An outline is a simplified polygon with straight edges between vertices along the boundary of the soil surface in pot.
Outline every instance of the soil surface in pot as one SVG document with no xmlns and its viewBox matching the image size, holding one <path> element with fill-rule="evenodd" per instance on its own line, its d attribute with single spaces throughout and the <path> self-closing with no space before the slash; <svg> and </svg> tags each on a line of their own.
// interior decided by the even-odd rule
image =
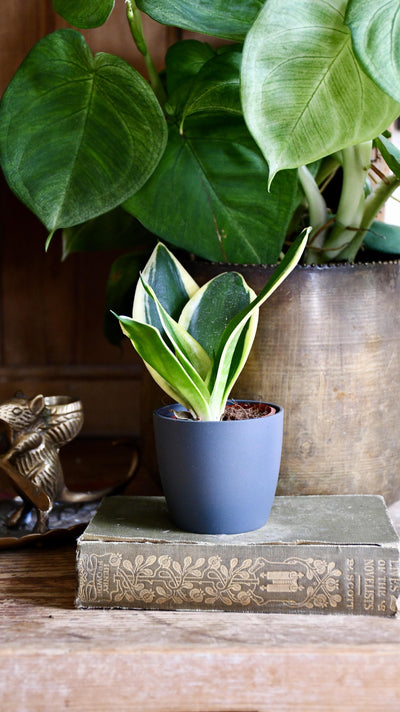
<svg viewBox="0 0 400 712">
<path fill-rule="evenodd" d="M 266 403 L 261 402 L 259 403 L 252 402 L 246 403 L 240 402 L 242 403 L 231 403 L 227 404 L 222 420 L 240 420 L 266 417 L 275 413 L 276 413 L 276 409 L 272 406 Z"/>
<path fill-rule="evenodd" d="M 224 413 L 221 419 L 222 421 L 245 420 L 266 417 L 276 413 L 276 408 L 264 402 L 244 401 L 234 402 L 226 404 Z M 184 410 L 176 411 L 171 408 L 171 416 L 176 419 L 189 420 L 196 420 L 189 412 Z"/>
</svg>

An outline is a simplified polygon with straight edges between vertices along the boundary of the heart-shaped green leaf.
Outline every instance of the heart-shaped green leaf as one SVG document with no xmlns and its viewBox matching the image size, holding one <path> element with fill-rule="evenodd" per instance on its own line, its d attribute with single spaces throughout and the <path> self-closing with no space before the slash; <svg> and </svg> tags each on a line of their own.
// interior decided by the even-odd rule
<svg viewBox="0 0 400 712">
<path fill-rule="evenodd" d="M 278 170 L 304 165 L 344 148 L 373 138 L 384 130 L 400 112 L 400 105 L 383 92 L 363 71 L 354 54 L 350 31 L 343 21 L 348 0 L 321 0 L 314 2 L 307 0 L 267 0 L 245 40 L 242 65 L 242 99 L 246 120 L 251 132 L 264 153 L 270 168 L 270 180 Z"/>
<path fill-rule="evenodd" d="M 104 331 L 107 338 L 112 344 L 119 345 L 123 336 L 119 325 L 115 318 L 114 313 L 123 314 L 130 313 L 136 285 L 144 260 L 142 255 L 135 253 L 128 253 L 118 257 L 112 264 L 107 283 L 106 292 L 106 305 L 104 317 Z"/>
<path fill-rule="evenodd" d="M 230 113 L 237 116 L 242 117 L 242 111 L 239 86 L 241 59 L 241 51 L 231 51 L 215 56 L 204 64 L 195 77 L 182 110 L 181 125 L 188 116 L 197 113 Z"/>
<path fill-rule="evenodd" d="M 391 141 L 381 134 L 380 136 L 376 138 L 374 142 L 376 147 L 379 149 L 385 161 L 396 177 L 400 179 L 400 151 L 398 147 Z"/>
<path fill-rule="evenodd" d="M 175 0 L 171 3 L 164 0 L 137 0 L 137 6 L 144 12 L 161 24 L 174 26 L 214 36 L 239 40 L 243 39 L 263 4 L 264 0 L 218 0 Z"/>
<path fill-rule="evenodd" d="M 62 232 L 63 250 L 63 260 L 72 253 L 104 250 L 137 249 L 144 251 L 146 247 L 154 245 L 154 241 L 139 221 L 119 207 L 111 211 L 77 226 L 67 228 Z"/>
<path fill-rule="evenodd" d="M 193 80 L 206 62 L 215 56 L 216 52 L 209 43 L 195 40 L 184 40 L 174 43 L 168 50 L 166 56 L 166 70 L 167 88 L 169 97 L 175 92 L 179 90 L 183 95 L 187 92 L 181 91 L 183 86 L 190 87 Z"/>
<path fill-rule="evenodd" d="M 42 221 L 49 230 L 76 225 L 114 208 L 140 188 L 153 171 L 163 152 L 166 139 L 166 122 L 152 91 L 141 75 L 123 60 L 103 53 L 93 57 L 81 34 L 73 30 L 60 30 L 44 38 L 32 49 L 6 90 L 0 108 L 0 157 L 3 170 L 11 188 Z"/>
<path fill-rule="evenodd" d="M 346 15 L 346 21 L 351 30 L 354 49 L 358 59 L 364 70 L 381 88 L 397 101 L 400 102 L 400 7 L 399 0 L 386 0 L 382 2 L 374 2 L 370 0 L 349 0 Z"/>
<path fill-rule="evenodd" d="M 227 115 L 211 117 L 194 116 L 187 119 L 182 136 L 175 125 L 170 126 L 167 148 L 156 170 L 143 188 L 125 203 L 124 207 L 135 216 L 152 232 L 173 245 L 195 252 L 199 256 L 210 260 L 242 263 L 273 263 L 278 259 L 293 211 L 297 190 L 296 171 L 284 172 L 278 176 L 272 187 L 271 193 L 267 193 L 268 167 L 242 120 Z"/>
<path fill-rule="evenodd" d="M 364 245 L 369 248 L 387 254 L 400 255 L 400 226 L 383 223 L 379 221 L 374 221 L 364 236 Z"/>
<path fill-rule="evenodd" d="M 68 22 L 76 27 L 84 29 L 92 28 L 100 26 L 105 23 L 114 7 L 115 0 L 78 0 L 52 0 L 54 10 L 64 18 Z"/>
</svg>

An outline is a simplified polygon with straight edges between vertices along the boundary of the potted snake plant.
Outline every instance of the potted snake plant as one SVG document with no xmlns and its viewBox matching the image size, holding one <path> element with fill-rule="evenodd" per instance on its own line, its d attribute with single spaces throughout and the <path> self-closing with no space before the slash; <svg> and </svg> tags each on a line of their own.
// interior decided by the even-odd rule
<svg viewBox="0 0 400 712">
<path fill-rule="evenodd" d="M 147 64 L 149 84 L 121 58 L 100 53 L 93 57 L 81 33 L 71 29 L 57 31 L 41 39 L 22 64 L 5 93 L 0 107 L 0 161 L 8 184 L 45 224 L 50 235 L 63 228 L 64 253 L 97 245 L 131 244 L 135 251 L 122 256 L 113 270 L 108 293 L 113 304 L 123 301 L 127 286 L 121 276 L 138 266 L 137 245 L 143 243 L 143 228 L 171 245 L 208 260 L 257 265 L 254 278 L 245 277 L 255 289 L 267 279 L 259 265 L 275 263 L 301 225 L 313 225 L 303 262 L 312 264 L 297 268 L 298 291 L 287 285 L 266 304 L 258 337 L 239 385 L 247 395 L 268 392 L 288 407 L 287 433 L 280 484 L 282 494 L 337 491 L 382 493 L 391 501 L 400 493 L 397 474 L 400 457 L 400 406 L 396 396 L 400 359 L 400 347 L 393 335 L 400 332 L 396 302 L 400 281 L 398 264 L 354 266 L 366 243 L 399 254 L 399 230 L 374 223 L 375 215 L 400 182 L 399 157 L 382 133 L 400 113 L 398 86 L 397 0 L 374 4 L 367 0 L 242 0 L 238 3 L 222 0 L 126 1 L 127 19 L 131 33 Z M 219 48 L 191 39 L 176 43 L 167 51 L 164 75 L 157 75 L 143 32 L 140 10 L 160 23 L 227 39 L 230 44 Z M 84 29 L 100 26 L 122 1 L 109 0 L 52 0 L 53 8 L 75 27 Z M 372 140 L 380 149 L 392 173 L 375 185 L 367 180 Z M 284 309 L 294 330 L 287 345 L 278 315 Z M 281 342 L 287 363 L 264 356 L 276 352 L 268 339 Z M 291 419 L 299 412 L 294 394 L 301 401 L 302 423 Z M 377 393 L 371 392 L 372 382 L 379 384 Z M 371 401 L 380 403 L 378 410 L 370 407 Z M 390 291 L 381 297 L 382 286 Z"/>
<path fill-rule="evenodd" d="M 173 520 L 180 528 L 206 534 L 230 534 L 257 529 L 266 522 L 274 498 L 280 466 L 283 429 L 283 408 L 276 404 L 244 401 L 227 402 L 231 390 L 249 354 L 256 332 L 259 308 L 292 271 L 300 258 L 307 240 L 308 232 L 304 231 L 293 244 L 257 297 L 238 272 L 224 272 L 200 287 L 167 248 L 161 242 L 156 246 L 142 274 L 135 293 L 132 316 L 118 316 L 121 326 L 157 383 L 177 403 L 159 408 L 153 416 L 161 482 Z"/>
</svg>

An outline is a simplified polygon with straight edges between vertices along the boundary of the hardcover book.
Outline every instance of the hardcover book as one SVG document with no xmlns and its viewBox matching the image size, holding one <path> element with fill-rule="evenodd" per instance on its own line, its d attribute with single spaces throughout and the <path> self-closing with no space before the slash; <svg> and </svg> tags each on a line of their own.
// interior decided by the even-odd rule
<svg viewBox="0 0 400 712">
<path fill-rule="evenodd" d="M 252 612 L 337 613 L 395 616 L 400 593 L 399 562 L 399 540 L 382 498 L 374 495 L 319 495 L 311 496 L 276 497 L 268 522 L 263 528 L 248 533 L 231 535 L 205 535 L 188 533 L 177 529 L 170 520 L 164 498 L 115 496 L 105 499 L 77 543 L 78 591 L 76 605 L 80 608 L 120 608 L 248 611 Z"/>
</svg>

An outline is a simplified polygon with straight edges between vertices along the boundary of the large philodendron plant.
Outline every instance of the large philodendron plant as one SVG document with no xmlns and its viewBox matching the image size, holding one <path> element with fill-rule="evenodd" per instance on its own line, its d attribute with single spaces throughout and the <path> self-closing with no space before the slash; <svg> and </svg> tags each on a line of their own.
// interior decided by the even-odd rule
<svg viewBox="0 0 400 712">
<path fill-rule="evenodd" d="M 168 395 L 186 408 L 188 415 L 197 420 L 217 421 L 222 418 L 228 397 L 249 355 L 256 333 L 259 308 L 293 270 L 303 253 L 308 237 L 307 229 L 294 242 L 258 296 L 251 289 L 238 272 L 223 272 L 200 288 L 170 251 L 161 242 L 156 246 L 143 272 L 136 288 L 132 316 L 119 316 L 121 326 L 157 383 Z"/>
<path fill-rule="evenodd" d="M 27 56 L 7 88 L 0 106 L 0 162 L 10 187 L 44 223 L 50 234 L 62 228 L 65 254 L 78 249 L 113 247 L 135 248 L 143 242 L 144 229 L 168 243 L 210 260 L 240 263 L 275 263 L 301 225 L 313 225 L 305 261 L 354 260 L 363 241 L 400 253 L 399 231 L 373 222 L 378 211 L 400 183 L 400 154 L 383 134 L 400 113 L 398 0 L 220 0 L 80 0 L 52 0 L 53 8 L 72 25 L 84 29 L 104 24 L 116 4 L 125 2 L 127 19 L 134 41 L 146 60 L 149 83 L 123 59 L 103 52 L 93 56 L 81 33 L 73 29 L 61 29 L 41 39 Z M 168 48 L 163 76 L 157 74 L 142 30 L 141 11 L 159 22 L 231 41 L 218 48 L 191 38 Z M 139 264 L 136 251 L 121 257 L 109 286 L 113 304 L 127 288 L 117 276 L 127 274 L 129 263 Z M 381 151 L 392 172 L 374 184 L 366 180 L 370 168 L 372 140 Z M 335 173 L 342 190 L 332 205 L 326 199 L 326 187 Z"/>
</svg>

